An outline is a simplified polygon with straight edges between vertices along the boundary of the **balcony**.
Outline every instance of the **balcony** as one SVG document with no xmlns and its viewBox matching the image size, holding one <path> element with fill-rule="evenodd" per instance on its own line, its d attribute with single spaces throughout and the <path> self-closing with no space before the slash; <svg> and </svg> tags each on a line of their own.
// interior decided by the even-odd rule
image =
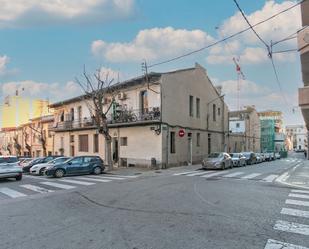
<svg viewBox="0 0 309 249">
<path fill-rule="evenodd" d="M 148 124 L 160 121 L 161 117 L 161 112 L 159 107 L 148 108 L 143 110 L 142 109 L 136 110 L 125 110 L 127 109 L 115 110 L 114 112 L 107 115 L 107 121 L 109 126 L 112 127 L 126 126 L 130 126 L 138 124 Z M 55 131 L 62 131 L 79 130 L 95 128 L 96 126 L 94 117 L 86 117 L 81 120 L 66 121 L 55 123 L 51 129 Z"/>
</svg>

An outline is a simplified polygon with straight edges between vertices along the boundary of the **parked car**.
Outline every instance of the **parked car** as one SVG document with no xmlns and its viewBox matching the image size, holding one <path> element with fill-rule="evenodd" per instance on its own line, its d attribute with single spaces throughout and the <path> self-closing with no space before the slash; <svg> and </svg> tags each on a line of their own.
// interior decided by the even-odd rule
<svg viewBox="0 0 309 249">
<path fill-rule="evenodd" d="M 232 162 L 234 167 L 237 167 L 246 166 L 246 159 L 242 153 L 230 153 L 229 155 L 231 156 Z"/>
<path fill-rule="evenodd" d="M 48 156 L 46 157 L 41 157 L 34 159 L 28 163 L 28 164 L 23 167 L 23 171 L 25 172 L 29 172 L 31 167 L 32 167 L 37 164 L 42 163 L 46 163 L 58 157 L 61 157 L 59 156 Z"/>
<path fill-rule="evenodd" d="M 46 167 L 54 165 L 60 163 L 62 163 L 70 159 L 72 157 L 58 157 L 46 163 L 40 163 L 36 164 L 30 168 L 30 174 L 37 175 L 43 175 L 46 168 Z"/>
<path fill-rule="evenodd" d="M 243 154 L 246 158 L 246 164 L 248 165 L 252 165 L 257 163 L 257 159 L 255 153 L 253 152 L 244 152 Z"/>
<path fill-rule="evenodd" d="M 202 167 L 205 169 L 221 169 L 232 168 L 233 166 L 232 160 L 229 154 L 228 154 L 224 152 L 218 152 L 216 153 L 212 153 L 206 158 L 202 161 Z"/>
<path fill-rule="evenodd" d="M 270 153 L 264 153 L 265 161 L 271 161 L 271 157 Z"/>
<path fill-rule="evenodd" d="M 102 159 L 98 156 L 78 156 L 64 162 L 51 165 L 47 167 L 46 168 L 45 173 L 47 176 L 51 176 L 55 177 L 60 178 L 67 175 L 91 174 L 97 174 L 95 175 L 101 174 L 104 170 L 104 164 Z"/>
<path fill-rule="evenodd" d="M 23 167 L 29 164 L 33 159 L 31 158 L 27 158 L 20 160 L 19 163 L 20 166 Z"/>
<path fill-rule="evenodd" d="M 0 178 L 14 178 L 18 181 L 20 181 L 22 178 L 22 169 L 18 164 L 18 158 L 14 156 L 0 156 Z"/>
<path fill-rule="evenodd" d="M 271 160 L 276 160 L 275 156 L 273 152 L 271 152 L 270 155 Z"/>
<path fill-rule="evenodd" d="M 265 154 L 264 153 L 260 153 L 260 155 L 263 163 L 264 161 L 265 163 L 266 159 Z"/>
<path fill-rule="evenodd" d="M 263 161 L 262 157 L 260 153 L 256 153 L 256 163 L 262 163 Z"/>
<path fill-rule="evenodd" d="M 280 153 L 275 153 L 275 158 L 277 159 L 281 159 L 281 157 Z"/>
</svg>

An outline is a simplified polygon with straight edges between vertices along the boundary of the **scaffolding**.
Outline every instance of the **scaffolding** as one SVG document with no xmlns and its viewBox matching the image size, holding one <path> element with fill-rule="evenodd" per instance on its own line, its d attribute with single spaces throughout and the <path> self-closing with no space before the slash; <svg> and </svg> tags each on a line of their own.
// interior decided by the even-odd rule
<svg viewBox="0 0 309 249">
<path fill-rule="evenodd" d="M 261 129 L 261 151 L 264 152 L 274 152 L 275 148 L 275 119 L 262 119 L 261 121 L 260 119 Z"/>
</svg>

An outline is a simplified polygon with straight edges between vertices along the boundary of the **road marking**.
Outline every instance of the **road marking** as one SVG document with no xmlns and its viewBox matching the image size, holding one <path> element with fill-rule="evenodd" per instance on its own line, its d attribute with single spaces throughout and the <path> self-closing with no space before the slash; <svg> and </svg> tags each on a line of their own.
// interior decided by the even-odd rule
<svg viewBox="0 0 309 249">
<path fill-rule="evenodd" d="M 40 184 L 46 185 L 62 189 L 72 189 L 76 187 L 74 186 L 68 185 L 56 183 L 57 182 L 40 182 Z"/>
<path fill-rule="evenodd" d="M 278 220 L 275 225 L 274 228 L 275 230 L 279 230 L 281 231 L 293 233 L 305 235 L 309 235 L 309 225 L 302 224 L 298 223 L 290 222 L 286 221 Z"/>
<path fill-rule="evenodd" d="M 77 177 L 73 179 L 75 179 L 86 180 L 100 182 L 109 182 L 112 180 L 99 179 L 95 178 L 83 177 Z"/>
<path fill-rule="evenodd" d="M 251 179 L 256 177 L 262 174 L 260 173 L 254 173 L 241 177 L 243 179 Z"/>
<path fill-rule="evenodd" d="M 245 173 L 243 172 L 233 172 L 235 173 L 228 174 L 223 176 L 226 177 L 234 177 Z"/>
<path fill-rule="evenodd" d="M 0 188 L 0 192 L 12 198 L 15 198 L 27 196 L 27 195 L 22 193 L 9 188 L 3 187 L 5 188 Z"/>
<path fill-rule="evenodd" d="M 288 208 L 284 208 L 281 210 L 281 214 L 289 215 L 293 216 L 302 217 L 309 218 L 309 211 L 305 211 L 296 209 Z"/>
<path fill-rule="evenodd" d="M 264 249 L 309 249 L 309 248 L 292 244 L 287 243 L 271 239 L 268 239 L 267 243 Z"/>
<path fill-rule="evenodd" d="M 35 192 L 44 193 L 53 192 L 55 191 L 51 190 L 37 186 L 29 184 L 24 184 L 26 185 L 21 185 L 19 186 L 30 190 Z"/>
<path fill-rule="evenodd" d="M 305 190 L 293 190 L 290 192 L 296 193 L 300 193 L 309 194 L 309 191 Z"/>
<path fill-rule="evenodd" d="M 228 172 L 223 171 L 221 172 L 217 172 L 205 175 L 204 175 L 200 177 L 207 178 L 211 178 L 209 177 L 217 176 L 222 174 L 226 174 Z"/>
<path fill-rule="evenodd" d="M 212 172 L 210 171 L 204 171 L 200 172 L 188 174 L 185 176 L 197 176 L 207 174 Z"/>
<path fill-rule="evenodd" d="M 300 198 L 305 199 L 309 199 L 309 195 L 299 194 L 295 194 L 291 193 L 288 195 L 289 197 Z"/>
<path fill-rule="evenodd" d="M 76 180 L 64 179 L 59 179 L 58 181 L 69 183 L 71 183 L 75 184 L 89 186 L 89 185 L 93 185 L 96 183 L 88 182 L 80 181 Z"/>
<path fill-rule="evenodd" d="M 136 175 L 132 176 L 133 175 L 106 175 L 109 176 L 121 177 L 126 178 L 137 178 L 140 176 Z M 103 175 L 104 177 L 104 174 Z"/>
<path fill-rule="evenodd" d="M 94 176 L 90 175 L 86 177 L 98 179 L 102 179 L 117 180 L 125 180 L 125 178 L 115 177 L 110 177 L 98 176 Z"/>
<path fill-rule="evenodd" d="M 309 207 L 309 201 L 301 201 L 297 200 L 287 199 L 285 203 L 288 204 L 296 205 L 305 206 Z"/>
<path fill-rule="evenodd" d="M 173 174 L 175 176 L 184 175 L 192 173 L 197 172 L 196 170 L 194 171 L 184 172 Z"/>
<path fill-rule="evenodd" d="M 277 175 L 272 175 L 274 174 L 270 175 L 261 180 L 262 181 L 267 182 L 271 182 L 279 176 Z"/>
</svg>

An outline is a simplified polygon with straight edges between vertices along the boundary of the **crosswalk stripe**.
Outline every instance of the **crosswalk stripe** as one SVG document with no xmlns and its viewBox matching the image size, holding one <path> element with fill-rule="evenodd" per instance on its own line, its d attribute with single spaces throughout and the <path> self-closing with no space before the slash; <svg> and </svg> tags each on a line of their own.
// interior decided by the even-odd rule
<svg viewBox="0 0 309 249">
<path fill-rule="evenodd" d="M 303 206 L 309 207 L 309 201 L 301 201 L 297 200 L 287 199 L 285 203 L 288 204 Z"/>
<path fill-rule="evenodd" d="M 130 175 L 109 175 L 107 176 L 112 176 L 126 178 L 137 178 L 140 176 L 136 175 L 132 175 L 134 176 Z"/>
<path fill-rule="evenodd" d="M 305 190 L 291 190 L 291 192 L 296 193 L 300 193 L 309 194 L 309 191 Z"/>
<path fill-rule="evenodd" d="M 283 214 L 287 215 L 300 217 L 309 218 L 309 211 L 305 211 L 296 209 L 288 208 L 284 208 L 281 210 L 281 214 Z"/>
<path fill-rule="evenodd" d="M 98 176 L 94 176 L 90 175 L 86 177 L 98 179 L 102 179 L 117 180 L 125 180 L 125 178 L 116 177 L 112 177 Z"/>
<path fill-rule="evenodd" d="M 12 198 L 15 198 L 27 196 L 27 195 L 22 193 L 9 188 L 3 187 L 4 188 L 0 188 L 0 192 Z"/>
<path fill-rule="evenodd" d="M 224 171 L 223 171 L 221 172 L 217 172 L 209 174 L 204 175 L 200 177 L 206 178 L 209 178 L 215 176 L 221 175 L 224 174 L 228 173 Z"/>
<path fill-rule="evenodd" d="M 71 183 L 75 184 L 89 186 L 89 185 L 93 185 L 96 183 L 81 181 L 76 180 L 64 179 L 59 179 L 58 181 L 69 183 Z"/>
<path fill-rule="evenodd" d="M 261 180 L 262 181 L 267 182 L 271 182 L 279 176 L 277 175 L 272 175 L 274 174 L 270 175 Z"/>
<path fill-rule="evenodd" d="M 256 177 L 262 174 L 260 173 L 254 173 L 241 177 L 243 179 L 251 179 Z"/>
<path fill-rule="evenodd" d="M 40 184 L 46 185 L 62 189 L 72 189 L 76 187 L 74 186 L 64 184 L 62 184 L 54 182 L 40 182 Z"/>
<path fill-rule="evenodd" d="M 207 174 L 211 172 L 211 171 L 206 172 L 208 171 L 203 171 L 201 172 L 200 172 L 188 174 L 185 176 L 197 176 Z"/>
<path fill-rule="evenodd" d="M 288 195 L 289 197 L 300 198 L 305 199 L 309 199 L 309 195 L 299 194 L 295 194 L 291 193 Z"/>
<path fill-rule="evenodd" d="M 178 173 L 172 174 L 175 176 L 184 175 L 196 172 L 196 169 L 195 171 L 191 171 Z"/>
<path fill-rule="evenodd" d="M 86 180 L 100 182 L 109 182 L 112 180 L 99 179 L 95 178 L 83 177 L 78 177 L 75 179 Z"/>
<path fill-rule="evenodd" d="M 275 230 L 279 230 L 281 231 L 293 233 L 305 235 L 309 235 L 309 225 L 302 224 L 298 223 L 290 222 L 286 221 L 278 220 L 275 225 L 274 228 Z"/>
<path fill-rule="evenodd" d="M 235 173 L 228 174 L 223 176 L 226 177 L 234 177 L 245 173 L 243 172 L 233 172 Z"/>
<path fill-rule="evenodd" d="M 309 249 L 309 248 L 292 244 L 271 239 L 268 239 L 267 243 L 264 249 Z"/>
<path fill-rule="evenodd" d="M 55 191 L 51 190 L 37 186 L 29 184 L 24 184 L 26 185 L 20 185 L 20 187 L 24 187 L 22 188 L 28 189 L 35 192 L 42 193 L 54 192 Z"/>
</svg>

